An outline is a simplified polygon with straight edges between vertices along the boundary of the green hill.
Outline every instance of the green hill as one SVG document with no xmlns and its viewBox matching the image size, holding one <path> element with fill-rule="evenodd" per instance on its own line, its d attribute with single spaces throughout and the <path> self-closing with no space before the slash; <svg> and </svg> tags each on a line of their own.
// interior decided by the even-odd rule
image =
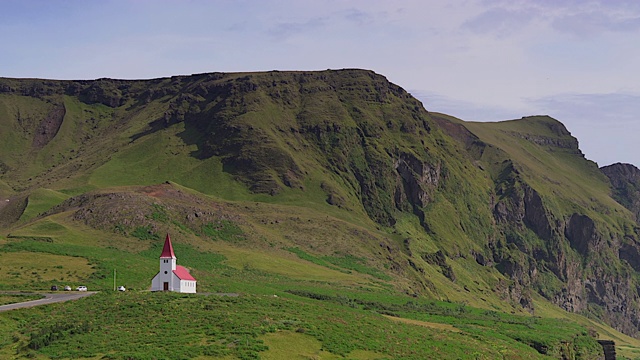
<svg viewBox="0 0 640 360">
<path fill-rule="evenodd" d="M 352 69 L 320 72 L 215 73 L 147 80 L 71 81 L 0 79 L 0 225 L 0 254 L 8 277 L 0 282 L 2 289 L 47 289 L 54 284 L 105 290 L 101 294 L 73 303 L 0 314 L 5 335 L 0 340 L 2 356 L 117 358 L 277 358 L 291 345 L 301 358 L 499 358 L 541 358 L 596 359 L 602 351 L 595 338 L 615 339 L 621 354 L 632 358 L 638 349 L 640 264 L 631 251 L 639 249 L 636 217 L 613 197 L 610 179 L 580 152 L 577 141 L 559 121 L 542 115 L 497 123 L 473 123 L 425 110 L 410 94 L 374 72 Z M 240 297 L 190 296 L 148 293 L 165 233 L 172 235 L 178 259 L 197 279 L 200 293 L 239 293 Z M 178 354 L 156 343 L 150 332 L 165 320 L 194 330 L 172 335 L 178 342 L 191 344 Z M 112 294 L 114 269 L 130 293 Z M 125 330 L 128 335 L 121 340 L 110 337 Z M 96 339 L 108 339 L 109 347 L 101 347 Z M 189 312 L 199 321 L 184 323 Z"/>
</svg>

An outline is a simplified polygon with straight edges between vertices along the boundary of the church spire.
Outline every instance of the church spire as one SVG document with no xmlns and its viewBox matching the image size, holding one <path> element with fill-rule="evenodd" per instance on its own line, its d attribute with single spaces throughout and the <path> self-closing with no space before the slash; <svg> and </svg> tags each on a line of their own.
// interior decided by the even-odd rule
<svg viewBox="0 0 640 360">
<path fill-rule="evenodd" d="M 160 258 L 170 258 L 175 259 L 176 257 L 174 253 L 170 238 L 168 233 L 167 233 L 162 253 L 161 252 Z"/>
</svg>

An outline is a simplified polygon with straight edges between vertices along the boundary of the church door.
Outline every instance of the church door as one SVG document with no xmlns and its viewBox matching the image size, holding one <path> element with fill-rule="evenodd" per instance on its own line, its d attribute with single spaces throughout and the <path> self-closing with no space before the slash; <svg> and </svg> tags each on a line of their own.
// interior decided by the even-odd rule
<svg viewBox="0 0 640 360">
<path fill-rule="evenodd" d="M 163 289 L 164 291 L 168 291 L 169 289 L 169 284 L 168 282 L 164 282 L 163 285 Z"/>
</svg>

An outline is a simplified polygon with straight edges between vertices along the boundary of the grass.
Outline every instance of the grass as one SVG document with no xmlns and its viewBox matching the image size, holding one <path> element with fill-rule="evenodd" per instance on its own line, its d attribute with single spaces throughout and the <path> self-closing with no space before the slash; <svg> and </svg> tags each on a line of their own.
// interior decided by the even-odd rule
<svg viewBox="0 0 640 360">
<path fill-rule="evenodd" d="M 363 283 L 366 281 L 359 277 L 319 265 L 284 256 L 278 253 L 235 248 L 217 243 L 213 248 L 227 259 L 224 263 L 236 269 L 249 269 L 288 277 L 288 278 L 300 280 L 345 283 L 353 284 L 358 283 Z"/>
<path fill-rule="evenodd" d="M 20 288 L 25 286 L 32 287 L 48 288 L 52 285 L 69 285 L 78 284 L 88 278 L 94 271 L 89 263 L 87 259 L 79 257 L 41 253 L 36 253 L 28 251 L 16 251 L 10 253 L 0 252 L 0 270 L 5 276 L 5 280 L 0 285 L 6 289 L 13 289 Z"/>
<path fill-rule="evenodd" d="M 357 271 L 346 274 L 276 249 L 243 249 L 225 241 L 213 241 L 205 238 L 195 243 L 199 249 L 175 239 L 174 247 L 180 263 L 189 267 L 199 281 L 199 288 L 222 292 L 239 291 L 245 294 L 238 298 L 223 298 L 173 294 L 155 294 L 133 291 L 121 294 L 107 291 L 93 297 L 69 303 L 25 310 L 0 315 L 12 335 L 0 352 L 11 347 L 17 349 L 20 356 L 39 356 L 45 358 L 63 358 L 79 356 L 78 348 L 84 349 L 84 355 L 118 359 L 149 357 L 152 350 L 154 358 L 244 358 L 278 356 L 294 345 L 296 354 L 331 359 L 343 356 L 366 359 L 387 358 L 493 358 L 504 355 L 535 359 L 542 357 L 530 344 L 547 344 L 554 350 L 558 339 L 569 341 L 584 332 L 582 327 L 504 315 L 466 307 L 458 304 L 410 299 L 380 285 L 370 286 L 365 275 Z M 131 278 L 132 274 L 154 274 L 157 269 L 157 257 L 163 244 L 157 240 L 144 251 L 132 253 L 114 248 L 99 248 L 100 241 L 88 242 L 84 247 L 74 239 L 76 229 L 63 222 L 63 218 L 53 218 L 61 222 L 41 221 L 16 233 L 34 235 L 52 235 L 52 238 L 10 238 L 0 251 L 10 256 L 27 252 L 46 256 L 83 256 L 93 263 L 95 273 L 85 279 L 91 288 L 111 289 L 112 283 L 109 277 L 114 264 L 119 264 L 118 275 L 129 288 L 145 288 L 149 276 Z M 172 331 L 163 323 L 167 321 L 186 331 L 172 335 L 183 344 L 180 351 L 171 350 L 167 345 L 154 343 L 154 333 Z M 296 294 L 316 293 L 320 288 L 328 295 L 320 301 Z M 461 333 L 443 333 L 442 329 L 451 326 L 460 329 Z M 383 317 L 380 312 L 402 318 L 401 322 Z M 539 338 L 549 333 L 557 334 L 555 338 Z M 126 241 L 134 243 L 140 240 L 134 238 Z M 190 319 L 199 318 L 197 326 Z M 424 323 L 441 324 L 424 327 Z M 183 325 L 175 320 L 190 322 Z M 290 295 L 284 290 L 295 290 Z"/>
<path fill-rule="evenodd" d="M 406 344 L 390 347 L 378 343 L 362 346 L 343 344 L 333 336 L 328 336 L 323 332 L 336 332 L 357 342 L 363 336 L 354 330 L 334 328 L 335 312 L 355 312 L 354 324 L 367 320 L 372 327 L 391 326 L 375 313 L 381 312 L 405 319 L 402 326 L 424 327 L 424 323 L 438 324 L 442 327 L 452 326 L 473 337 L 486 336 L 482 341 L 488 343 L 481 347 L 466 337 L 462 339 L 446 337 L 447 341 L 460 341 L 458 346 L 440 348 L 432 338 L 425 340 L 431 346 L 423 351 L 433 351 L 432 344 L 443 358 L 463 356 L 465 347 L 479 348 L 481 354 L 498 355 L 491 349 L 498 348 L 506 351 L 514 346 L 505 344 L 515 341 L 520 355 L 519 343 L 524 343 L 531 358 L 537 358 L 538 354 L 530 345 L 539 343 L 556 350 L 558 341 L 570 341 L 584 332 L 580 327 L 560 326 L 556 323 L 549 324 L 512 319 L 498 313 L 486 315 L 479 310 L 467 310 L 460 312 L 460 304 L 438 303 L 434 306 L 440 312 L 425 317 L 422 305 L 409 309 L 407 297 L 395 295 L 393 290 L 367 280 L 366 271 L 358 271 L 353 265 L 363 266 L 362 259 L 345 257 L 347 261 L 340 263 L 335 256 L 314 256 L 297 248 L 291 252 L 264 248 L 253 249 L 240 247 L 235 243 L 203 237 L 187 246 L 187 240 L 179 236 L 174 245 L 180 264 L 188 266 L 199 280 L 199 288 L 222 292 L 237 291 L 262 299 L 259 294 L 279 294 L 279 298 L 295 300 L 295 304 L 286 307 L 285 314 L 295 320 L 279 330 L 312 338 L 320 342 L 327 358 L 364 353 L 363 358 L 394 357 L 390 354 L 412 356 L 411 351 L 416 351 L 416 359 L 425 354 Z M 146 239 L 152 243 L 146 250 L 130 253 L 128 247 L 143 241 L 134 237 L 121 244 L 122 248 L 106 247 L 106 243 L 95 239 L 84 243 L 78 239 L 82 229 L 67 223 L 66 217 L 58 216 L 39 221 L 14 233 L 25 238 L 11 237 L 1 250 L 15 253 L 28 252 L 35 254 L 86 257 L 95 267 L 95 274 L 87 278 L 90 288 L 109 289 L 112 285 L 110 275 L 114 266 L 119 263 L 118 274 L 127 288 L 142 289 L 148 287 L 148 278 L 157 271 L 157 257 L 161 249 L 161 241 Z M 319 304 L 313 301 L 286 294 L 287 289 L 310 291 L 324 290 L 331 296 Z M 189 358 L 215 353 L 221 356 L 245 356 L 220 350 L 196 348 L 177 355 Z M 59 350 L 57 343 L 68 345 L 66 337 L 75 338 L 81 343 L 89 340 L 65 334 L 65 337 L 36 351 L 48 357 Z M 312 321 L 308 319 L 318 306 L 327 308 L 327 316 Z M 309 312 L 302 323 L 296 309 L 308 305 Z M 312 350 L 300 350 L 301 354 L 316 353 L 311 343 L 293 336 Z M 405 334 L 410 338 L 416 337 L 415 330 L 397 330 L 396 335 Z M 539 338 L 541 334 L 552 333 L 547 327 L 554 327 L 557 338 Z M 139 334 L 130 339 L 132 343 L 150 341 Z M 471 270 L 459 269 L 462 259 L 451 262 L 460 274 Z M 337 288 L 343 288 L 342 299 L 330 294 Z M 145 355 L 123 348 L 122 353 L 140 357 Z M 460 315 L 471 314 L 481 313 L 480 320 Z M 314 324 L 300 333 L 298 324 Z M 64 322 L 60 326 L 68 333 L 79 331 L 74 328 L 66 328 Z M 266 339 L 266 333 L 251 335 L 256 339 Z M 259 341 L 253 351 L 259 354 L 263 352 Z M 248 307 L 236 304 L 237 311 L 248 311 Z M 264 316 L 272 318 L 271 310 L 267 308 Z M 265 306 L 261 301 L 255 300 L 255 307 Z M 144 301 L 140 298 L 131 296 L 134 301 Z M 256 234 L 242 232 L 250 238 Z M 496 330 L 488 333 L 484 327 Z M 104 349 L 95 349 L 101 355 Z M 52 331 L 44 328 L 37 331 Z M 155 206 L 152 211 L 160 212 Z"/>
<path fill-rule="evenodd" d="M 85 300 L 0 315 L 9 324 L 26 324 L 22 326 L 11 325 L 8 329 L 13 335 L 3 349 L 16 348 L 22 356 L 40 356 L 46 358 L 78 357 L 77 348 L 84 348 L 85 355 L 118 359 L 149 357 L 152 350 L 155 358 L 244 358 L 278 356 L 294 345 L 296 354 L 331 359 L 343 356 L 366 359 L 387 358 L 493 358 L 504 355 L 535 359 L 542 356 L 530 345 L 541 344 L 558 353 L 557 341 L 571 341 L 585 332 L 584 328 L 572 324 L 527 317 L 515 317 L 452 303 L 418 300 L 397 294 L 390 288 L 368 286 L 362 273 L 346 274 L 275 249 L 269 252 L 239 248 L 226 241 L 212 241 L 205 238 L 196 243 L 199 249 L 180 241 L 173 244 L 181 264 L 188 266 L 199 280 L 199 287 L 222 292 L 239 291 L 245 294 L 239 298 L 222 298 L 172 294 L 153 294 L 133 291 L 122 294 L 107 292 Z M 107 289 L 112 285 L 110 278 L 102 279 L 98 275 L 109 275 L 113 264 L 119 263 L 118 275 L 128 284 L 147 285 L 148 277 L 141 277 L 137 283 L 126 273 L 153 274 L 157 269 L 157 257 L 161 249 L 161 240 L 139 253 L 129 253 L 113 248 L 98 248 L 99 240 L 82 247 L 74 241 L 65 244 L 66 235 L 73 239 L 73 228 L 48 221 L 43 221 L 21 231 L 25 234 L 54 235 L 52 242 L 29 238 L 10 238 L 1 250 L 10 256 L 28 251 L 32 254 L 72 256 L 85 256 L 96 265 L 96 274 L 87 278 L 92 287 Z M 156 331 L 172 331 L 163 324 L 168 318 L 175 327 L 190 330 L 173 336 L 183 345 L 177 353 L 165 345 L 154 343 Z M 315 294 L 320 288 L 328 295 L 318 300 L 297 296 L 305 292 Z M 441 328 L 460 328 L 460 333 L 443 333 Z M 381 313 L 403 318 L 400 322 L 382 317 Z M 174 322 L 184 318 L 188 325 Z M 189 319 L 201 319 L 196 326 Z"/>
<path fill-rule="evenodd" d="M 0 293 L 0 305 L 4 305 L 28 301 L 40 299 L 43 297 L 41 295 L 33 294 L 12 294 Z"/>
<path fill-rule="evenodd" d="M 542 317 L 564 319 L 581 325 L 588 329 L 591 329 L 597 333 L 599 339 L 612 340 L 616 342 L 616 350 L 619 357 L 625 357 L 629 359 L 640 359 L 640 339 L 634 338 L 616 331 L 612 331 L 610 327 L 598 321 L 572 313 L 564 311 L 550 304 L 538 295 L 535 299 L 536 307 L 536 313 Z"/>
<path fill-rule="evenodd" d="M 21 241 L 13 241 L 6 244 L 1 249 L 3 256 L 11 257 L 15 254 L 25 256 L 19 264 L 25 269 L 30 269 L 31 273 L 23 275 L 16 274 L 13 279 L 5 282 L 3 286 L 12 288 L 19 286 L 35 289 L 48 288 L 47 284 L 54 281 L 79 282 L 94 289 L 111 289 L 113 282 L 112 276 L 114 268 L 127 269 L 118 273 L 120 281 L 132 288 L 148 288 L 148 275 L 157 273 L 157 265 L 154 260 L 142 258 L 137 255 L 114 249 L 101 248 L 68 244 L 52 243 L 25 239 Z M 41 263 L 40 267 L 36 266 L 38 259 L 55 261 Z M 79 266 L 71 267 L 78 262 L 85 264 L 79 269 L 75 269 Z M 51 262 L 56 265 L 50 270 Z M 63 266 L 57 269 L 55 266 Z"/>
<path fill-rule="evenodd" d="M 507 337 L 487 336 L 480 333 L 450 332 L 392 321 L 371 312 L 325 303 L 310 302 L 291 298 L 267 296 L 243 296 L 234 298 L 211 296 L 129 292 L 131 293 L 102 293 L 70 303 L 0 314 L 0 318 L 23 323 L 13 335 L 22 356 L 40 354 L 51 358 L 88 357 L 101 356 L 112 359 L 143 358 L 151 356 L 158 359 L 232 356 L 242 359 L 276 356 L 289 348 L 299 355 L 314 354 L 330 359 L 344 356 L 368 359 L 389 358 L 422 359 L 427 358 L 449 358 L 474 359 L 478 356 L 489 358 L 504 355 L 527 359 L 543 358 L 538 352 Z M 477 353 L 469 353 L 470 348 L 476 349 Z"/>
<path fill-rule="evenodd" d="M 204 193 L 215 195 L 229 199 L 241 199 L 249 197 L 248 190 L 234 182 L 230 176 L 223 172 L 222 165 L 219 158 L 214 157 L 201 161 L 188 154 L 196 150 L 195 146 L 181 143 L 176 135 L 185 129 L 180 126 L 168 130 L 158 132 L 150 136 L 137 140 L 122 148 L 102 166 L 92 173 L 89 183 L 99 187 L 104 187 L 134 185 L 151 185 L 170 180 Z"/>
<path fill-rule="evenodd" d="M 260 358 L 266 360 L 288 359 L 297 360 L 315 359 L 322 360 L 331 360 L 342 359 L 343 357 L 323 350 L 321 342 L 311 336 L 296 332 L 285 330 L 266 334 L 261 337 L 268 349 L 260 354 Z M 350 359 L 361 360 L 369 360 L 386 359 L 385 355 L 379 354 L 371 351 L 361 350 L 352 350 L 346 357 Z"/>
<path fill-rule="evenodd" d="M 8 197 L 8 196 L 13 194 L 13 189 L 2 180 L 0 180 L 0 196 L 4 196 Z"/>
<path fill-rule="evenodd" d="M 382 280 L 391 280 L 392 278 L 378 270 L 365 265 L 365 259 L 356 257 L 351 255 L 347 255 L 342 257 L 332 256 L 328 256 L 316 257 L 309 254 L 298 248 L 288 248 L 287 250 L 295 254 L 300 258 L 321 266 L 328 267 L 335 270 L 342 271 L 347 271 L 349 274 L 351 269 L 363 274 L 367 274 Z"/>
<path fill-rule="evenodd" d="M 210 223 L 203 225 L 202 229 L 202 233 L 213 240 L 220 240 L 230 242 L 235 242 L 245 240 L 244 233 L 237 225 L 230 221 L 226 220 L 222 220 L 217 223 Z"/>
<path fill-rule="evenodd" d="M 524 139 L 510 135 L 510 133 L 529 134 L 567 140 L 567 137 L 561 137 L 551 133 L 545 124 L 555 121 L 547 117 L 538 117 L 531 119 L 510 121 L 495 123 L 479 123 L 469 122 L 463 123 L 484 141 L 503 150 L 522 167 L 527 170 L 521 173 L 536 189 L 549 197 L 553 197 L 556 201 L 548 206 L 558 206 L 553 211 L 564 213 L 575 210 L 571 207 L 576 205 L 587 210 L 589 216 L 597 218 L 603 217 L 597 210 L 615 209 L 621 214 L 627 213 L 622 206 L 614 201 L 609 195 L 608 181 L 594 163 L 584 160 L 581 156 L 561 150 L 551 151 L 547 148 L 540 146 L 536 146 Z"/>
<path fill-rule="evenodd" d="M 444 303 L 407 300 L 406 302 L 388 302 L 383 298 L 377 298 L 366 300 L 348 296 L 351 294 L 331 295 L 326 295 L 303 291 L 291 291 L 295 294 L 319 300 L 343 304 L 347 304 L 352 307 L 376 311 L 391 317 L 393 320 L 434 329 L 475 334 L 481 334 L 494 338 L 507 337 L 535 348 L 542 353 L 557 356 L 565 354 L 564 345 L 573 342 L 576 348 L 585 345 L 588 351 L 597 353 L 599 346 L 593 338 L 588 338 L 587 329 L 570 321 L 519 315 L 510 315 L 493 311 L 483 310 L 453 303 Z"/>
<path fill-rule="evenodd" d="M 66 200 L 70 196 L 53 190 L 40 188 L 42 189 L 37 189 L 30 194 L 28 198 L 28 203 L 27 207 L 20 218 L 21 221 L 27 221 L 33 218 Z"/>
<path fill-rule="evenodd" d="M 461 331 L 452 325 L 440 323 L 430 322 L 410 319 L 392 316 L 384 315 L 387 318 L 391 320 L 405 323 L 410 324 L 417 325 L 444 331 L 459 332 Z"/>
</svg>

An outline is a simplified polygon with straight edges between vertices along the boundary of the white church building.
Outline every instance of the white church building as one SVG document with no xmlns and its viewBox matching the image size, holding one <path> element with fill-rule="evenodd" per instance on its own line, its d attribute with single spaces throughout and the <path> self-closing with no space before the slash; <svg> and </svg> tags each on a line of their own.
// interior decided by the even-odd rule
<svg viewBox="0 0 640 360">
<path fill-rule="evenodd" d="M 169 235 L 167 234 L 162 252 L 160 256 L 160 271 L 156 274 L 152 280 L 151 291 L 169 291 L 187 293 L 196 293 L 196 279 L 191 276 L 188 270 L 185 268 L 176 264 L 176 258 Z"/>
</svg>

